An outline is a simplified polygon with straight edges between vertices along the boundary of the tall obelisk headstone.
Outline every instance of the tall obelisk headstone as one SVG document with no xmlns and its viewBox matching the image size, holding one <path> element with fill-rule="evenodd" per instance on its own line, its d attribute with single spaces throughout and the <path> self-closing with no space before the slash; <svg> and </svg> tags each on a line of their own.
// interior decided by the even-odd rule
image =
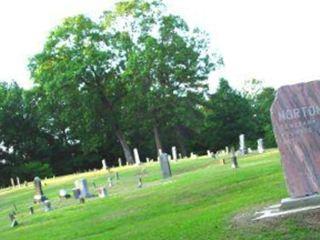
<svg viewBox="0 0 320 240">
<path fill-rule="evenodd" d="M 239 137 L 239 150 L 241 155 L 245 155 L 247 153 L 245 143 L 245 135 L 243 134 L 242 133 Z"/>
<path fill-rule="evenodd" d="M 278 90 L 277 95 L 271 108 L 271 115 L 273 128 L 280 152 L 288 190 L 292 199 L 314 195 L 320 192 L 320 93 L 320 81 L 312 81 L 314 82 L 303 83 L 282 87 Z"/>
<path fill-rule="evenodd" d="M 140 157 L 138 151 L 137 147 L 136 149 L 135 147 L 133 151 L 134 152 L 134 156 L 135 162 L 136 165 L 140 165 L 141 161 L 140 162 Z"/>
<path fill-rule="evenodd" d="M 34 203 L 39 203 L 43 202 L 48 199 L 44 196 L 42 188 L 41 179 L 39 177 L 35 177 L 34 180 L 35 193 L 34 198 Z"/>
</svg>

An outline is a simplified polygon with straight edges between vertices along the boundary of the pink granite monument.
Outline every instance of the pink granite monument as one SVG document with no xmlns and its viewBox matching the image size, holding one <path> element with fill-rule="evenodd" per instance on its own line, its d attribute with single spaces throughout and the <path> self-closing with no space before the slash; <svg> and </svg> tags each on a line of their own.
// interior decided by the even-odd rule
<svg viewBox="0 0 320 240">
<path fill-rule="evenodd" d="M 273 128 L 281 155 L 284 172 L 288 190 L 292 199 L 301 198 L 314 195 L 320 193 L 320 81 L 314 81 L 306 83 L 301 83 L 282 87 L 278 90 L 276 98 L 271 108 L 271 115 Z"/>
</svg>

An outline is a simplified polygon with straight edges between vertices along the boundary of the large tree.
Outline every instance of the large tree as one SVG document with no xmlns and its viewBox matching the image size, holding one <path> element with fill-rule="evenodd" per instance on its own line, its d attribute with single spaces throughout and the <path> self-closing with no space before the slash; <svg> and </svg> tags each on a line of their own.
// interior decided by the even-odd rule
<svg viewBox="0 0 320 240">
<path fill-rule="evenodd" d="M 183 129 L 187 128 L 187 124 L 188 120 L 181 116 L 182 111 L 188 115 L 194 111 L 208 89 L 207 82 L 208 74 L 218 65 L 222 63 L 221 58 L 215 57 L 210 53 L 209 46 L 209 39 L 207 34 L 197 29 L 190 29 L 185 21 L 181 18 L 175 15 L 167 14 L 161 1 L 150 1 L 134 0 L 132 1 L 125 1 L 118 4 L 115 13 L 106 13 L 105 17 L 105 21 L 110 25 L 120 19 L 125 25 L 120 27 L 130 36 L 134 43 L 134 49 L 129 56 L 125 76 L 129 79 L 133 81 L 133 88 L 130 94 L 131 100 L 129 104 L 132 114 L 128 114 L 132 120 L 135 116 L 139 119 L 143 119 L 143 124 L 153 132 L 155 144 L 157 150 L 164 148 L 161 133 L 167 128 L 171 128 L 171 131 L 176 132 L 178 137 L 175 139 L 179 141 L 181 147 L 181 151 L 185 153 L 185 148 L 183 145 Z M 195 100 L 190 103 L 189 98 Z M 115 30 L 120 26 L 116 25 Z"/>
<path fill-rule="evenodd" d="M 133 163 L 133 159 L 131 151 L 121 124 L 121 119 L 123 107 L 123 99 L 130 87 L 130 83 L 121 76 L 124 71 L 128 54 L 130 54 L 131 42 L 127 34 L 118 32 L 109 32 L 101 26 L 100 22 L 97 23 L 82 15 L 79 16 L 68 18 L 59 26 L 54 29 L 49 36 L 42 52 L 33 57 L 30 64 L 30 69 L 34 80 L 43 93 L 42 100 L 54 103 L 53 106 L 58 106 L 58 113 L 63 122 L 68 123 L 63 132 L 82 133 L 82 138 L 78 135 L 79 139 L 73 139 L 82 142 L 84 137 L 81 129 L 85 129 L 86 125 L 94 125 L 95 129 L 101 132 L 106 131 L 109 125 L 120 143 L 127 162 Z"/>
</svg>

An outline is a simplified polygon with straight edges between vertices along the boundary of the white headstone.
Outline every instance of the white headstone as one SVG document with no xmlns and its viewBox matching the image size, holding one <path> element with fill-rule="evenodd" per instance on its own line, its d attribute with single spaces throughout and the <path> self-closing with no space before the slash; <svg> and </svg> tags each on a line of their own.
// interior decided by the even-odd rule
<svg viewBox="0 0 320 240">
<path fill-rule="evenodd" d="M 118 158 L 118 166 L 121 167 L 122 167 L 122 162 L 121 158 Z"/>
<path fill-rule="evenodd" d="M 239 137 L 239 146 L 240 144 L 239 150 L 241 155 L 242 155 L 246 154 L 245 139 L 245 135 L 243 134 L 242 133 Z"/>
<path fill-rule="evenodd" d="M 16 177 L 17 184 L 20 189 L 21 186 L 19 177 Z"/>
<path fill-rule="evenodd" d="M 136 148 L 135 147 L 133 151 L 134 153 L 134 157 L 136 165 L 140 165 L 141 162 L 140 161 L 139 152 L 138 154 L 138 149 Z"/>
<path fill-rule="evenodd" d="M 107 168 L 106 160 L 104 158 L 102 161 L 102 169 L 104 170 L 108 169 Z"/>
<path fill-rule="evenodd" d="M 15 183 L 13 178 L 10 178 L 12 188 L 13 187 L 14 188 L 15 187 Z"/>
<path fill-rule="evenodd" d="M 174 161 L 177 161 L 177 150 L 175 146 L 173 146 L 172 149 L 172 156 Z"/>
<path fill-rule="evenodd" d="M 105 198 L 107 195 L 107 191 L 105 187 L 102 187 L 98 188 L 98 194 L 99 198 Z"/>
<path fill-rule="evenodd" d="M 258 148 L 257 146 L 258 153 L 261 153 L 259 154 L 264 153 L 264 148 L 263 139 L 259 139 L 257 140 Z"/>
</svg>

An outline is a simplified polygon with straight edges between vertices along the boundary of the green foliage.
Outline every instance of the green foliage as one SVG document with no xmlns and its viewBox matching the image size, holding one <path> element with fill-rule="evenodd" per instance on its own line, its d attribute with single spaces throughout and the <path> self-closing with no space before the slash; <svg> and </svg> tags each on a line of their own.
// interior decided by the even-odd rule
<svg viewBox="0 0 320 240">
<path fill-rule="evenodd" d="M 252 139 L 254 136 L 255 127 L 252 120 L 253 114 L 249 101 L 238 92 L 230 87 L 226 79 L 221 79 L 217 90 L 210 98 L 204 110 L 204 113 L 206 117 L 203 132 L 204 130 L 203 141 L 206 141 L 210 149 L 217 150 L 224 149 L 225 146 L 233 146 L 238 147 L 239 135 L 241 134 L 245 134 L 247 139 Z"/>
<path fill-rule="evenodd" d="M 207 81 L 210 73 L 223 64 L 222 58 L 210 50 L 210 38 L 205 32 L 198 29 L 191 29 L 181 17 L 167 13 L 163 1 L 153 0 L 130 0 L 118 2 L 113 11 L 105 11 L 99 20 L 95 21 L 83 15 L 67 18 L 51 32 L 41 52 L 35 55 L 30 61 L 29 67 L 35 86 L 30 90 L 23 90 L 16 84 L 0 84 L 0 160 L 6 161 L 0 165 L 1 185 L 8 185 L 10 177 L 19 177 L 31 180 L 34 174 L 53 174 L 57 175 L 101 167 L 101 159 L 105 158 L 109 166 L 116 165 L 118 157 L 125 158 L 128 163 L 133 163 L 131 148 L 138 147 L 141 159 L 157 157 L 157 149 L 161 148 L 165 152 L 170 152 L 172 146 L 177 146 L 178 152 L 185 156 L 191 152 L 204 153 L 207 149 L 218 150 L 228 146 L 237 147 L 239 134 L 244 133 L 249 146 L 255 149 L 257 138 L 264 138 L 266 146 L 271 147 L 275 146 L 271 124 L 269 110 L 275 94 L 274 88 L 263 88 L 260 81 L 254 80 L 247 82 L 245 91 L 239 92 L 231 88 L 226 80 L 222 79 L 216 93 L 209 95 Z"/>
</svg>

